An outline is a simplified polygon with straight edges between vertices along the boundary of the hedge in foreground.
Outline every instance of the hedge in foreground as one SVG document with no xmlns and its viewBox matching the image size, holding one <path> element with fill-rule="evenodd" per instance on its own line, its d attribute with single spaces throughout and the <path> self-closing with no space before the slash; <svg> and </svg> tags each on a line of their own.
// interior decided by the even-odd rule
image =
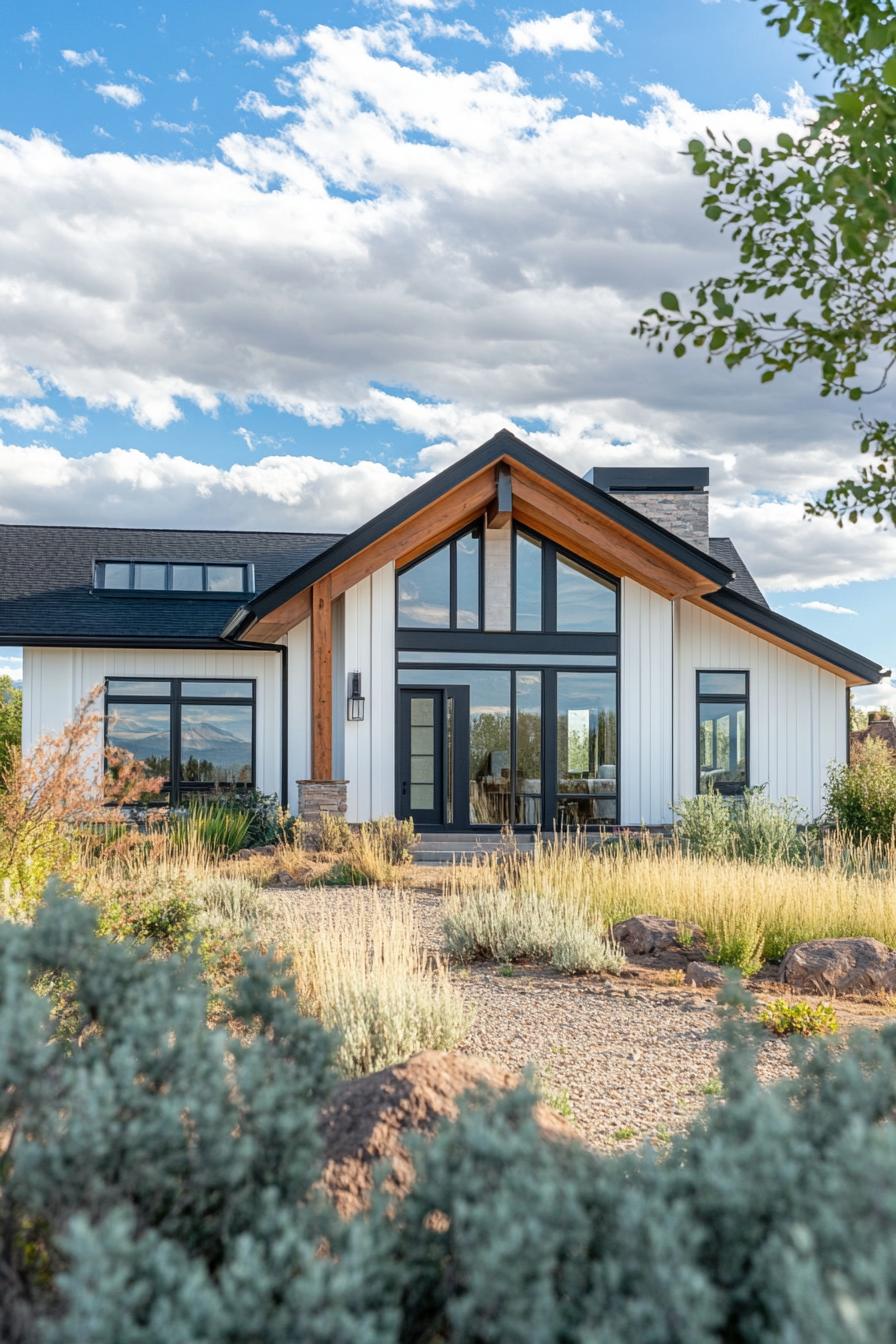
<svg viewBox="0 0 896 1344">
<path fill-rule="evenodd" d="M 341 1224 L 314 1188 L 320 1167 L 315 1115 L 329 1088 L 332 1039 L 297 1011 L 289 974 L 269 960 L 252 958 L 230 1001 L 238 1037 L 206 1027 L 206 992 L 189 960 L 145 958 L 138 947 L 97 938 L 91 909 L 51 894 L 33 927 L 0 927 L 0 1288 L 0 1339 L 68 1344 L 415 1344 L 462 1341 L 471 1344 L 744 1344 L 852 1344 L 896 1336 L 896 1131 L 888 1119 L 896 1102 L 896 1031 L 856 1038 L 846 1053 L 815 1045 L 795 1084 L 761 1090 L 754 1077 L 751 1031 L 730 990 L 723 1071 L 725 1098 L 662 1156 L 602 1156 L 538 1137 L 525 1093 L 472 1101 L 457 1122 L 415 1148 L 417 1184 L 396 1209 L 381 1195 L 369 1215 Z"/>
</svg>

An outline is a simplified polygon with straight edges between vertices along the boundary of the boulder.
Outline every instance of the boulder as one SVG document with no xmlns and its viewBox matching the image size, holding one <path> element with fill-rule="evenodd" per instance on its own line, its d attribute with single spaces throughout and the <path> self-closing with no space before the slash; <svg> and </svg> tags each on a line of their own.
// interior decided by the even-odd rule
<svg viewBox="0 0 896 1344">
<path fill-rule="evenodd" d="M 456 1119 L 459 1099 L 464 1093 L 483 1084 L 497 1091 L 515 1088 L 521 1079 L 488 1061 L 451 1052 L 424 1051 L 412 1056 L 405 1062 L 339 1085 L 321 1114 L 319 1126 L 324 1148 L 324 1167 L 321 1184 L 342 1217 L 350 1217 L 368 1207 L 374 1179 L 374 1165 L 384 1159 L 392 1166 L 385 1188 L 397 1197 L 404 1197 L 413 1182 L 413 1167 L 403 1141 L 410 1132 L 432 1135 L 441 1119 Z M 544 1136 L 558 1140 L 576 1139 L 575 1129 L 540 1102 L 535 1103 L 533 1115 Z"/>
<path fill-rule="evenodd" d="M 726 980 L 725 972 L 720 966 L 705 962 L 694 961 L 688 963 L 685 972 L 685 982 L 698 987 L 707 988 L 717 988 L 723 986 Z"/>
<path fill-rule="evenodd" d="M 896 953 L 877 940 L 869 937 L 819 939 L 797 944 L 788 949 L 781 964 L 780 977 L 785 984 L 801 991 L 825 995 L 842 993 L 860 995 L 881 991 L 890 992 L 896 990 Z"/>
<path fill-rule="evenodd" d="M 687 944 L 702 943 L 704 939 L 703 931 L 697 925 L 651 915 L 636 915 L 614 925 L 612 929 L 613 938 L 628 956 L 651 955 L 681 949 L 683 936 Z"/>
</svg>

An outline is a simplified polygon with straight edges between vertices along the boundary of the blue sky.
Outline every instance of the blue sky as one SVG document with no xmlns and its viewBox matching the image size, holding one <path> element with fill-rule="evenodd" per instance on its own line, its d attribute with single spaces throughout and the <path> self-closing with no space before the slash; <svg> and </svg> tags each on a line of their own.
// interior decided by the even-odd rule
<svg viewBox="0 0 896 1344">
<path fill-rule="evenodd" d="M 797 58 L 798 44 L 775 39 L 750 0 L 621 0 L 608 9 L 451 3 L 288 5 L 130 5 L 62 1 L 6 6 L 0 15 L 0 189 L 11 206 L 0 220 L 0 283 L 8 318 L 0 332 L 0 520 L 348 528 L 507 423 L 577 471 L 596 463 L 711 464 L 714 532 L 733 536 L 779 610 L 889 664 L 896 663 L 896 551 L 892 534 L 801 523 L 800 503 L 854 460 L 848 410 L 818 401 L 811 378 L 761 390 L 751 375 L 658 358 L 627 335 L 633 319 L 662 287 L 681 288 L 731 259 L 726 245 L 699 214 L 699 193 L 679 150 L 708 124 L 760 140 L 805 116 L 812 74 Z"/>
</svg>

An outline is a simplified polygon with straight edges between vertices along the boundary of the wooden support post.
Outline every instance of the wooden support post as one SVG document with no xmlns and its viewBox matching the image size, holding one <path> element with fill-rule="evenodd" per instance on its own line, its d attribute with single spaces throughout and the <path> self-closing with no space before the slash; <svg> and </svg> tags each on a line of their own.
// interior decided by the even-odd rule
<svg viewBox="0 0 896 1344">
<path fill-rule="evenodd" d="M 513 486 L 511 468 L 505 463 L 499 463 L 496 469 L 496 491 L 495 496 L 489 505 L 487 513 L 488 527 L 499 528 L 509 525 L 512 520 L 513 498 Z"/>
<path fill-rule="evenodd" d="M 321 580 L 313 584 L 311 604 L 311 689 L 312 711 L 311 776 L 313 780 L 330 780 L 332 776 L 332 603 L 330 575 L 325 575 Z"/>
</svg>

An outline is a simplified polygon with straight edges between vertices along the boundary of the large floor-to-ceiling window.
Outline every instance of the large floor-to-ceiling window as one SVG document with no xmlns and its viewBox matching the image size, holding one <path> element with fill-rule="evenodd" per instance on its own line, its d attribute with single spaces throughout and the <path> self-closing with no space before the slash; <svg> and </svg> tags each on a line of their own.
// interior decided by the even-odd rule
<svg viewBox="0 0 896 1344">
<path fill-rule="evenodd" d="M 398 741 L 397 807 L 420 824 L 458 828 L 607 825 L 617 821 L 618 588 L 614 580 L 546 539 L 518 527 L 511 540 L 511 629 L 500 633 L 483 630 L 482 530 L 471 527 L 409 565 L 397 577 Z M 418 730 L 423 716 L 427 719 L 427 742 Z"/>
</svg>

